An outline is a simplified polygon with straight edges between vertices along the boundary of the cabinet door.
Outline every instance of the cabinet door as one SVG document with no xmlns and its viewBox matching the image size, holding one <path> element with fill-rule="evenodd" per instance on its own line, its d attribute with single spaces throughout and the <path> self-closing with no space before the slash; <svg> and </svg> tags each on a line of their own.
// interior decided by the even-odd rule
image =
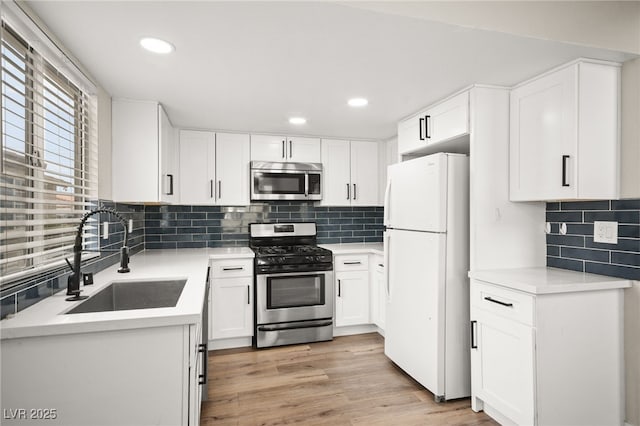
<svg viewBox="0 0 640 426">
<path fill-rule="evenodd" d="M 213 319 L 212 323 L 211 334 L 211 339 L 218 339 L 253 336 L 253 277 L 243 277 L 241 278 L 235 278 L 213 279 L 212 284 L 212 310 L 211 315 Z"/>
<path fill-rule="evenodd" d="M 159 128 L 159 141 L 160 147 L 159 151 L 160 159 L 160 171 L 159 175 L 160 183 L 160 195 L 159 197 L 162 202 L 171 203 L 177 202 L 179 198 L 177 194 L 177 184 L 179 161 L 179 153 L 176 135 L 176 131 L 172 125 L 165 111 L 162 106 L 158 106 Z"/>
<path fill-rule="evenodd" d="M 262 135 L 252 135 L 250 136 L 251 142 L 251 161 L 283 162 L 287 161 L 287 140 L 284 136 Z"/>
<path fill-rule="evenodd" d="M 215 178 L 215 133 L 202 131 L 181 130 L 180 133 L 180 170 L 179 187 L 180 203 L 185 204 L 197 205 L 212 204 L 215 202 L 214 180 Z"/>
<path fill-rule="evenodd" d="M 510 200 L 515 201 L 576 198 L 577 194 L 576 178 L 577 132 L 577 65 L 544 76 L 511 91 L 510 99 Z"/>
<path fill-rule="evenodd" d="M 456 96 L 429 109 L 426 114 L 425 132 L 428 143 L 435 143 L 449 139 L 469 133 L 469 92 L 467 91 Z"/>
<path fill-rule="evenodd" d="M 369 324 L 369 310 L 368 271 L 352 271 L 336 273 L 336 326 L 345 326 L 365 324 Z"/>
<path fill-rule="evenodd" d="M 157 202 L 159 198 L 159 173 L 158 104 L 154 102 L 113 99 L 112 104 L 112 196 L 114 201 L 131 202 Z"/>
<path fill-rule="evenodd" d="M 245 206 L 250 203 L 249 196 L 249 180 L 250 143 L 248 134 L 238 134 L 216 133 L 216 142 L 215 168 L 216 176 L 215 188 L 216 196 L 216 203 L 220 205 L 238 205 Z"/>
<path fill-rule="evenodd" d="M 200 335 L 202 329 L 200 324 L 190 325 L 189 340 L 189 365 L 188 369 L 189 375 L 189 391 L 187 396 L 188 400 L 189 414 L 189 425 L 200 425 L 200 415 L 202 392 L 202 387 L 200 384 L 200 375 L 205 373 L 202 371 L 203 361 L 203 357 L 207 356 L 206 353 L 201 352 L 199 346 L 201 342 Z"/>
<path fill-rule="evenodd" d="M 296 137 L 289 137 L 287 140 L 286 152 L 287 150 L 287 157 L 286 161 L 292 162 L 321 163 L 321 146 L 320 139 L 316 138 Z"/>
<path fill-rule="evenodd" d="M 343 140 L 335 140 L 323 139 L 321 147 L 323 170 L 323 194 L 321 204 L 333 206 L 350 206 L 351 191 L 350 180 L 350 146 L 349 141 Z"/>
<path fill-rule="evenodd" d="M 534 328 L 472 307 L 471 312 L 473 339 L 471 353 L 472 381 L 472 398 L 479 398 L 518 424 L 534 425 L 535 416 L 534 371 Z"/>
<path fill-rule="evenodd" d="M 425 137 L 425 117 L 423 113 L 421 113 L 399 123 L 398 128 L 398 145 L 397 149 L 400 154 L 410 153 L 426 146 L 427 140 Z"/>
<path fill-rule="evenodd" d="M 374 284 L 372 288 L 376 294 L 375 298 L 376 302 L 376 315 L 374 322 L 380 329 L 384 330 L 385 326 L 387 296 L 386 287 L 386 278 L 383 257 L 377 255 L 374 259 L 374 271 L 373 276 Z"/>
<path fill-rule="evenodd" d="M 379 204 L 378 193 L 378 148 L 376 143 L 356 141 L 352 141 L 350 150 L 351 168 L 351 205 L 364 206 L 374 206 Z"/>
</svg>

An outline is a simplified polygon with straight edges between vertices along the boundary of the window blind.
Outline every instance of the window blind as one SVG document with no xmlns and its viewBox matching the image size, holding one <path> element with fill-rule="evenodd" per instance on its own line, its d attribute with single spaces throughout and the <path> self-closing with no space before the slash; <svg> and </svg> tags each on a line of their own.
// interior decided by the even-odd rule
<svg viewBox="0 0 640 426">
<path fill-rule="evenodd" d="M 96 104 L 95 97 L 84 92 L 3 21 L 0 34 L 1 42 L 1 95 L 2 164 L 0 206 L 1 223 L 0 238 L 1 254 L 0 267 L 3 287 L 12 279 L 29 272 L 56 264 L 71 254 L 76 229 L 80 219 L 97 197 L 97 165 Z M 89 235 L 96 234 L 96 224 L 84 228 Z"/>
</svg>

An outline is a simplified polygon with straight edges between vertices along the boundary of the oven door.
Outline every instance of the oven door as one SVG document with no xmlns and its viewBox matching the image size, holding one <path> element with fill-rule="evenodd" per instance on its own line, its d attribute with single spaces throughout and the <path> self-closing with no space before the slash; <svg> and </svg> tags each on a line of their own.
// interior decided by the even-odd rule
<svg viewBox="0 0 640 426">
<path fill-rule="evenodd" d="M 304 272 L 298 273 L 294 272 L 277 274 L 258 274 L 256 280 L 257 297 L 256 318 L 257 324 L 267 324 L 328 318 L 333 318 L 333 271 L 318 271 L 316 272 Z"/>
</svg>

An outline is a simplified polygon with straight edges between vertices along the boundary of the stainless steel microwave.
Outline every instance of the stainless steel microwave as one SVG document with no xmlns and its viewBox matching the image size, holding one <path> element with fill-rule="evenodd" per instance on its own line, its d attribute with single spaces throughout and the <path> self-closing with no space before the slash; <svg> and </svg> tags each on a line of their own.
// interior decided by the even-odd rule
<svg viewBox="0 0 640 426">
<path fill-rule="evenodd" d="M 290 163 L 251 161 L 251 200 L 322 200 L 322 164 L 316 163 Z"/>
</svg>

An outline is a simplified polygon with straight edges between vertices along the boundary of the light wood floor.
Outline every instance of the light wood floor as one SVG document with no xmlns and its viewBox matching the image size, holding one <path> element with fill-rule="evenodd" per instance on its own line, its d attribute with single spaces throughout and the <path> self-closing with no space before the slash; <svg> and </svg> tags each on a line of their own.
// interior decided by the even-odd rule
<svg viewBox="0 0 640 426">
<path fill-rule="evenodd" d="M 334 338 L 333 342 L 325 342 L 259 350 L 245 349 L 215 351 L 209 352 L 209 401 L 202 403 L 201 425 L 278 425 L 289 424 L 330 425 L 463 425 L 497 424 L 483 413 L 475 413 L 471 410 L 469 398 L 438 404 L 434 402 L 433 395 L 406 375 L 383 355 L 384 340 L 376 333 Z"/>
</svg>

